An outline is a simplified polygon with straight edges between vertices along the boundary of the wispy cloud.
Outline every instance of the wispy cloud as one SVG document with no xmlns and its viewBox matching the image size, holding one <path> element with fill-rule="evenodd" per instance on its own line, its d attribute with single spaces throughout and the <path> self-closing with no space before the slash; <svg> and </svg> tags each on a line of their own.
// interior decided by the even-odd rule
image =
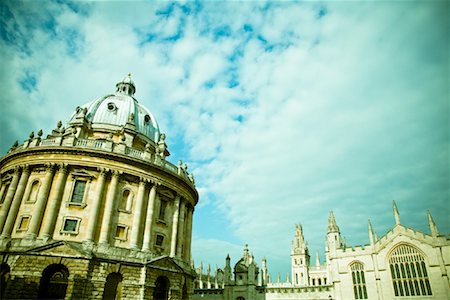
<svg viewBox="0 0 450 300">
<path fill-rule="evenodd" d="M 448 63 L 448 4 L 444 2 L 372 3 L 217 2 L 155 3 L 135 2 L 77 3 L 56 4 L 25 2 L 3 2 L 0 33 L 2 108 L 0 148 L 4 154 L 16 139 L 25 140 L 30 131 L 42 128 L 48 133 L 60 118 L 66 121 L 76 106 L 112 91 L 116 81 L 131 71 L 137 86 L 137 98 L 152 110 L 167 137 L 173 160 L 184 159 L 194 173 L 201 197 L 194 222 L 193 254 L 195 260 L 222 265 L 227 251 L 236 261 L 241 254 L 238 246 L 248 242 L 259 260 L 265 254 L 273 274 L 288 272 L 290 244 L 294 223 L 301 222 L 312 250 L 322 249 L 329 209 L 333 209 L 339 225 L 349 244 L 367 244 L 367 219 L 371 218 L 376 231 L 381 234 L 392 225 L 391 201 L 396 198 L 404 224 L 426 231 L 426 210 L 430 209 L 442 231 L 448 232 L 449 174 Z"/>
</svg>

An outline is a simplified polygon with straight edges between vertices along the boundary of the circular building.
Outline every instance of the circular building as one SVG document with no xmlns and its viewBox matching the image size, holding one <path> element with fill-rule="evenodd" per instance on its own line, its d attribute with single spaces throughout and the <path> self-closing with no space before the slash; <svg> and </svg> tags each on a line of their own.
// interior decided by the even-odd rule
<svg viewBox="0 0 450 300">
<path fill-rule="evenodd" d="M 186 165 L 181 162 L 176 166 L 165 160 L 169 154 L 165 140 L 152 113 L 134 98 L 136 86 L 129 75 L 116 85 L 115 93 L 98 98 L 91 102 L 77 107 L 64 128 L 61 123 L 44 139 L 42 131 L 33 134 L 22 144 L 16 142 L 7 154 L 0 159 L 0 253 L 2 257 L 0 298 L 57 299 L 189 299 L 195 274 L 190 264 L 193 211 L 198 199 L 192 174 L 188 174 Z"/>
</svg>

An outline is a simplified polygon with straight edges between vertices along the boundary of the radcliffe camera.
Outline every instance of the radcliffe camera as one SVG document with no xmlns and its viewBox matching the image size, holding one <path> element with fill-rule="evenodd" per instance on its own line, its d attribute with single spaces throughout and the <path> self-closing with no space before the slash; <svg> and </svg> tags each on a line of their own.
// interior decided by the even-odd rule
<svg viewBox="0 0 450 300">
<path fill-rule="evenodd" d="M 7 0 L 1 3 L 0 35 L 2 91 L 0 105 L 0 299 L 60 299 L 249 300 L 450 299 L 450 248 L 449 223 L 448 6 L 448 2 L 223 2 L 17 1 Z"/>
</svg>

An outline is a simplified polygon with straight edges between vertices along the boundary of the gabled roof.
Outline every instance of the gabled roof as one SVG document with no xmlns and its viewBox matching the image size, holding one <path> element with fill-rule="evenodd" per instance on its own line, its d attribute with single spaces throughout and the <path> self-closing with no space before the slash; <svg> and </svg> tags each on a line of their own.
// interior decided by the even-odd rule
<svg viewBox="0 0 450 300">
<path fill-rule="evenodd" d="M 57 242 L 52 242 L 48 244 L 36 247 L 31 248 L 25 251 L 26 253 L 33 254 L 37 254 L 55 256 L 69 257 L 84 258 L 88 258 L 86 259 L 92 258 L 92 254 L 88 251 L 84 250 L 82 246 L 78 243 L 74 243 L 66 241 L 55 241 Z"/>
</svg>

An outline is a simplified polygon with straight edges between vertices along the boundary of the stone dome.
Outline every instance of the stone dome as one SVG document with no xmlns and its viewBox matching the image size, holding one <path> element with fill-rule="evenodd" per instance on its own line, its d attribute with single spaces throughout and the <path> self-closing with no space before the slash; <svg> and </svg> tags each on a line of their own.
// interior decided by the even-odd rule
<svg viewBox="0 0 450 300">
<path fill-rule="evenodd" d="M 120 130 L 126 125 L 134 124 L 136 132 L 140 133 L 146 137 L 156 142 L 159 140 L 160 131 L 156 120 L 150 111 L 138 102 L 133 96 L 136 90 L 134 83 L 131 79 L 131 75 L 129 74 L 124 79 L 116 84 L 116 93 L 100 97 L 91 102 L 85 104 L 77 108 L 77 110 L 71 117 L 68 123 L 70 125 L 74 123 L 79 112 L 83 110 L 87 121 L 91 123 L 92 129 L 97 130 L 116 131 Z"/>
</svg>

